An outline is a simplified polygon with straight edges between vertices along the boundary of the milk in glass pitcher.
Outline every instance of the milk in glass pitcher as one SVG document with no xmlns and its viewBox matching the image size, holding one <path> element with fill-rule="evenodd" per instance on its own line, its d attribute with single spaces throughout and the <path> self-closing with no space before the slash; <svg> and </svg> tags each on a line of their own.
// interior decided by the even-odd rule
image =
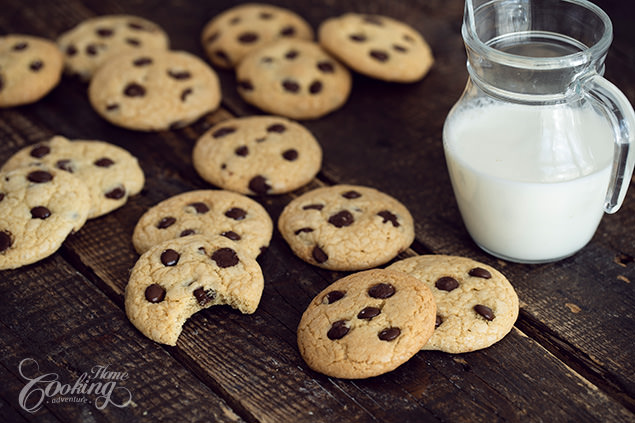
<svg viewBox="0 0 635 423">
<path fill-rule="evenodd" d="M 448 114 L 443 130 L 444 150 L 454 192 L 465 225 L 475 242 L 484 250 L 498 257 L 515 262 L 535 263 L 559 260 L 573 254 L 586 245 L 594 234 L 604 213 L 615 213 L 622 203 L 631 180 L 635 158 L 633 147 L 635 116 L 632 106 L 621 92 L 603 77 L 605 56 L 612 40 L 612 25 L 609 18 L 600 8 L 585 0 L 466 0 L 462 34 L 467 52 L 469 79 L 463 95 Z"/>
</svg>

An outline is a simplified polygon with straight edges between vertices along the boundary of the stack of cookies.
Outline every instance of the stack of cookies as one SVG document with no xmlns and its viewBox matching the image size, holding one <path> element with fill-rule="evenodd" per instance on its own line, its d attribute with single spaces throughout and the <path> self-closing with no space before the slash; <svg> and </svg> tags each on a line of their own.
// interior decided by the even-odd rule
<svg viewBox="0 0 635 423">
<path fill-rule="evenodd" d="M 144 184 L 144 176 L 136 158 L 120 147 L 102 141 L 70 140 L 60 136 L 55 136 L 49 140 L 24 148 L 13 155 L 0 169 L 0 269 L 12 269 L 41 260 L 55 252 L 70 233 L 78 231 L 86 220 L 102 216 L 124 205 L 129 197 L 140 192 Z"/>
</svg>

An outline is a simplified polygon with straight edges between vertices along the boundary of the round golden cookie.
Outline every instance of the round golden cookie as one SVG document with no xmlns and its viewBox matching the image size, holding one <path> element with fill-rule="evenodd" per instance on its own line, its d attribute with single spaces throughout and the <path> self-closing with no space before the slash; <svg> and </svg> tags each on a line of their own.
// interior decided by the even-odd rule
<svg viewBox="0 0 635 423">
<path fill-rule="evenodd" d="M 350 185 L 337 185 L 312 190 L 292 200 L 283 210 L 278 221 L 278 228 L 294 253 L 299 257 L 309 263 L 326 269 L 348 271 L 367 269 L 381 265 L 392 259 L 400 252 L 408 248 L 414 239 L 414 227 L 413 218 L 405 206 L 392 197 L 373 188 Z"/>
<path fill-rule="evenodd" d="M 54 42 L 43 38 L 18 34 L 11 34 L 4 36 L 0 36 L 0 108 L 22 105 L 36 102 L 50 92 L 60 82 L 63 66 L 63 55 Z"/>
<path fill-rule="evenodd" d="M 419 32 L 403 22 L 384 16 L 353 13 L 348 13 L 337 17 L 329 18 L 321 24 L 318 31 L 319 42 L 328 51 L 351 68 L 358 72 L 374 78 L 395 82 L 414 82 L 424 77 L 432 66 L 434 61 L 431 49 Z"/>
<path fill-rule="evenodd" d="M 0 269 L 13 269 L 36 262 L 51 255 L 58 250 L 68 235 L 79 230 L 87 219 L 90 204 L 88 189 L 80 179 L 66 172 L 40 164 L 21 167 L 10 172 L 0 172 Z"/>
<path fill-rule="evenodd" d="M 281 39 L 272 42 L 246 55 L 236 69 L 238 92 L 245 101 L 268 113 L 285 116 L 294 119 L 317 119 L 341 107 L 347 100 L 351 90 L 352 81 L 349 70 L 341 64 L 316 43 L 309 41 L 294 39 Z"/>
<path fill-rule="evenodd" d="M 235 247 L 243 249 L 252 257 L 257 257 L 269 244 L 273 230 L 273 223 L 268 213 L 258 202 L 246 196 L 229 191 L 219 190 L 196 190 L 179 194 L 164 200 L 152 207 L 141 216 L 134 229 L 132 241 L 137 252 L 142 254 L 153 246 L 166 240 L 200 234 L 211 236 L 219 235 L 229 239 Z"/>
<path fill-rule="evenodd" d="M 512 328 L 518 316 L 519 306 L 517 294 L 507 278 L 497 270 L 492 267 L 468 258 L 442 255 L 424 255 L 407 258 L 394 263 L 387 269 L 403 272 L 417 278 L 433 292 L 437 306 L 437 326 L 434 333 L 423 349 L 430 350 L 439 350 L 450 353 L 464 353 L 488 347 L 502 339 Z"/>
<path fill-rule="evenodd" d="M 207 23 L 202 32 L 201 37 L 202 44 L 211 62 L 216 66 L 223 68 L 234 68 L 246 54 L 261 47 L 268 42 L 281 38 L 295 38 L 309 40 L 314 38 L 313 29 L 303 18 L 290 10 L 272 5 L 256 3 L 247 3 L 228 9 L 216 16 Z"/>
<path fill-rule="evenodd" d="M 84 80 L 89 80 L 97 69 L 110 58 L 126 52 L 140 52 L 150 49 L 168 49 L 169 43 L 168 37 L 164 30 L 154 23 L 141 17 L 129 15 L 104 15 L 85 20 L 62 34 L 58 37 L 57 42 L 60 48 L 64 53 L 65 69 L 68 74 L 77 75 Z"/>
<path fill-rule="evenodd" d="M 2 171 L 8 171 L 32 163 L 43 163 L 48 166 L 66 171 L 75 175 L 85 183 L 89 191 L 90 201 L 89 220 L 106 214 L 124 205 L 130 196 L 138 194 L 144 186 L 144 174 L 138 163 L 137 159 L 127 151 L 115 145 L 101 141 L 91 140 L 79 140 L 71 141 L 61 136 L 55 136 L 49 140 L 24 148 L 13 155 L 2 167 Z"/>
<path fill-rule="evenodd" d="M 314 370 L 332 377 L 355 379 L 376 376 L 393 370 L 414 356 L 429 339 L 434 330 L 436 310 L 434 299 L 428 288 L 413 277 L 403 273 L 380 269 L 373 269 L 349 275 L 335 282 L 318 294 L 311 302 L 302 316 L 297 332 L 299 350 L 306 363 Z"/>
<path fill-rule="evenodd" d="M 116 125 L 135 130 L 156 131 L 185 126 L 218 107 L 221 99 L 220 83 L 216 74 L 204 61 L 192 54 L 182 51 L 144 50 L 119 55 L 109 60 L 99 68 L 91 80 L 89 87 L 89 99 L 95 110 L 107 120 Z"/>
<path fill-rule="evenodd" d="M 190 237 L 168 240 L 155 246 L 140 256 L 131 272 L 125 292 L 125 310 L 130 321 L 147 337 L 157 342 L 170 345 L 175 345 L 186 320 L 196 312 L 214 305 L 229 305 L 245 314 L 254 313 L 259 303 L 264 286 L 264 278 L 258 263 L 241 249 L 235 250 L 231 240 L 217 236 L 194 235 Z"/>
<path fill-rule="evenodd" d="M 244 194 L 279 194 L 289 192 L 310 182 L 320 169 L 322 157 L 322 149 L 309 130 L 300 124 L 278 116 L 253 116 L 231 119 L 218 123 L 199 138 L 193 150 L 193 164 L 200 176 L 207 181 L 219 187 Z"/>
</svg>

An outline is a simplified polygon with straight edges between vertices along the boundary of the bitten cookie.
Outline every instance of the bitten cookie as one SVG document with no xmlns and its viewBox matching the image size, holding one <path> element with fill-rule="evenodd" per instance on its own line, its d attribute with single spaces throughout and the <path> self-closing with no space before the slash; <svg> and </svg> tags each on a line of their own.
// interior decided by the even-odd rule
<svg viewBox="0 0 635 423">
<path fill-rule="evenodd" d="M 423 255 L 401 260 L 391 265 L 388 269 L 407 273 L 423 282 L 433 292 L 437 305 L 437 326 L 434 333 L 423 349 L 430 350 L 439 350 L 450 353 L 459 353 L 468 352 L 488 347 L 503 338 L 512 328 L 518 316 L 519 306 L 517 294 L 505 276 L 492 267 L 464 257 L 437 255 Z"/>
<path fill-rule="evenodd" d="M 196 312 L 214 305 L 229 305 L 242 313 L 249 314 L 255 311 L 259 303 L 264 285 L 264 279 L 260 267 L 256 261 L 240 250 L 235 250 L 231 240 L 221 237 L 209 237 L 202 235 L 196 235 L 191 237 L 169 240 L 155 246 L 140 257 L 132 270 L 125 292 L 125 307 L 128 318 L 145 336 L 157 342 L 174 346 L 186 320 Z"/>
<path fill-rule="evenodd" d="M 133 130 L 155 131 L 186 126 L 203 115 L 216 109 L 220 105 L 221 94 L 219 81 L 215 72 L 204 62 L 194 55 L 183 51 L 145 50 L 123 54 L 109 60 L 99 68 L 91 80 L 89 87 L 89 96 L 91 104 L 100 115 L 112 123 Z"/>
<path fill-rule="evenodd" d="M 294 119 L 316 119 L 341 107 L 348 98 L 352 85 L 350 72 L 317 44 L 309 41 L 290 39 L 282 39 L 268 44 L 246 55 L 236 69 L 238 88 L 239 93 L 245 101 L 269 113 L 288 117 Z"/>
<path fill-rule="evenodd" d="M 301 17 L 290 10 L 271 5 L 255 3 L 248 3 L 228 9 L 216 16 L 207 23 L 202 32 L 201 38 L 202 44 L 211 62 L 216 66 L 223 68 L 234 68 L 246 54 L 261 47 L 268 42 L 281 38 L 295 38 L 309 40 L 314 38 L 313 28 Z"/>
<path fill-rule="evenodd" d="M 62 34 L 58 37 L 57 42 L 64 54 L 65 69 L 68 74 L 77 75 L 84 80 L 89 80 L 97 69 L 108 59 L 127 52 L 140 52 L 150 49 L 167 49 L 169 45 L 169 40 L 165 31 L 156 24 L 144 18 L 128 15 L 105 15 L 85 20 Z"/>
<path fill-rule="evenodd" d="M 24 148 L 12 156 L 2 167 L 2 171 L 12 170 L 30 163 L 43 163 L 48 166 L 63 170 L 75 175 L 87 185 L 89 191 L 90 201 L 89 219 L 104 215 L 124 205 L 129 197 L 138 194 L 143 187 L 145 178 L 136 158 L 125 150 L 115 145 L 100 141 L 77 140 L 72 142 L 61 136 L 55 136 L 49 140 Z"/>
<path fill-rule="evenodd" d="M 409 246 L 414 239 L 414 226 L 412 217 L 406 207 L 392 197 L 373 188 L 349 185 L 336 185 L 310 191 L 291 201 L 284 209 L 280 216 L 278 223 L 279 230 L 295 254 L 309 263 L 326 269 L 348 271 L 365 269 L 378 266 L 387 262 Z"/>
<path fill-rule="evenodd" d="M 13 269 L 36 262 L 47 257 L 57 251 L 69 234 L 80 229 L 86 221 L 90 204 L 88 189 L 80 179 L 65 172 L 41 165 L 34 165 L 20 168 L 10 172 L 0 172 L 0 269 Z"/>
<path fill-rule="evenodd" d="M 407 24 L 385 16 L 349 13 L 341 16 L 328 19 L 321 24 L 318 31 L 319 42 L 325 49 L 354 70 L 371 77 L 394 82 L 411 82 L 416 81 L 424 77 L 432 66 L 434 61 L 431 49 L 419 32 L 415 30 Z"/>
<path fill-rule="evenodd" d="M 248 197 L 234 192 L 218 190 L 196 190 L 176 195 L 164 200 L 151 208 L 141 216 L 134 229 L 132 241 L 137 252 L 143 253 L 154 245 L 166 240 L 198 234 L 213 236 L 219 235 L 228 239 L 233 248 L 242 248 L 252 257 L 257 257 L 269 244 L 273 230 L 273 223 L 267 212 L 259 203 Z"/>
<path fill-rule="evenodd" d="M 380 269 L 373 269 L 349 275 L 333 283 L 314 298 L 302 316 L 297 332 L 299 350 L 303 358 L 312 369 L 329 376 L 354 379 L 376 376 L 393 370 L 414 356 L 433 334 L 436 309 L 434 299 L 428 288 L 413 277 L 403 273 Z"/>
<path fill-rule="evenodd" d="M 200 176 L 207 181 L 222 188 L 245 194 L 277 194 L 289 192 L 310 182 L 320 169 L 322 157 L 321 147 L 311 133 L 304 126 L 281 117 L 271 116 L 254 116 L 226 120 L 214 126 L 199 138 L 193 150 L 193 164 Z"/>
<path fill-rule="evenodd" d="M 0 37 L 0 108 L 22 105 L 32 103 L 40 99 L 50 92 L 59 83 L 63 68 L 63 55 L 54 42 L 43 38 L 25 35 L 11 34 Z"/>
</svg>

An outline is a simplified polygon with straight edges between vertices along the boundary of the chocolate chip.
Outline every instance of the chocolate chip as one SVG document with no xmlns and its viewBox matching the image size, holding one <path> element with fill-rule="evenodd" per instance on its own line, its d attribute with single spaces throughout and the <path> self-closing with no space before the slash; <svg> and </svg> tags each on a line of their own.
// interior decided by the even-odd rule
<svg viewBox="0 0 635 423">
<path fill-rule="evenodd" d="M 382 223 L 386 223 L 390 221 L 392 223 L 393 227 L 399 227 L 400 225 L 397 219 L 397 216 L 389 211 L 385 210 L 380 212 L 376 214 L 378 215 L 383 218 L 383 219 Z"/>
<path fill-rule="evenodd" d="M 117 187 L 116 187 L 109 191 L 104 194 L 106 198 L 117 200 L 122 198 L 124 197 L 126 193 L 125 189 L 121 186 Z"/>
<path fill-rule="evenodd" d="M 335 66 L 330 62 L 326 61 L 322 61 L 317 63 L 317 68 L 324 73 L 334 73 L 335 69 Z"/>
<path fill-rule="evenodd" d="M 484 305 L 478 304 L 473 307 L 474 311 L 486 319 L 486 320 L 491 321 L 495 318 L 495 316 L 491 308 L 488 307 Z"/>
<path fill-rule="evenodd" d="M 12 234 L 8 231 L 3 231 L 5 230 L 1 231 L 0 232 L 0 253 L 5 251 L 11 247 L 13 243 Z"/>
<path fill-rule="evenodd" d="M 343 228 L 341 227 L 349 226 L 354 223 L 354 217 L 348 210 L 343 210 L 331 216 L 328 220 L 328 222 L 338 228 Z"/>
<path fill-rule="evenodd" d="M 322 263 L 326 262 L 328 259 L 328 255 L 320 248 L 321 247 L 315 246 L 312 251 L 312 256 L 316 262 L 321 264 Z"/>
<path fill-rule="evenodd" d="M 226 231 L 222 233 L 221 234 L 221 235 L 231 240 L 235 241 L 239 241 L 241 238 L 241 236 L 235 232 L 233 231 Z"/>
<path fill-rule="evenodd" d="M 287 79 L 282 82 L 282 87 L 287 91 L 293 93 L 297 93 L 300 89 L 300 85 L 294 81 L 290 80 Z"/>
<path fill-rule="evenodd" d="M 125 87 L 124 91 L 124 95 L 128 96 L 129 97 L 141 97 L 145 96 L 146 91 L 144 87 L 142 85 L 135 83 L 130 83 Z"/>
<path fill-rule="evenodd" d="M 264 20 L 268 20 L 273 18 L 273 14 L 268 12 L 261 12 L 259 15 L 260 18 Z"/>
<path fill-rule="evenodd" d="M 280 35 L 285 36 L 292 36 L 294 35 L 296 31 L 294 27 L 292 26 L 287 26 L 281 30 Z"/>
<path fill-rule="evenodd" d="M 492 276 L 490 272 L 483 268 L 478 267 L 471 269 L 468 273 L 470 276 L 477 277 L 485 279 L 490 279 Z"/>
<path fill-rule="evenodd" d="M 401 333 L 400 329 L 396 327 L 391 327 L 382 330 L 378 334 L 379 339 L 383 341 L 392 341 L 398 337 Z"/>
<path fill-rule="evenodd" d="M 154 303 L 158 303 L 163 301 L 165 297 L 166 293 L 164 288 L 157 284 L 151 284 L 146 288 L 145 293 L 145 297 L 148 302 Z"/>
<path fill-rule="evenodd" d="M 341 196 L 347 199 L 354 199 L 362 197 L 360 196 L 362 195 L 358 192 L 353 190 L 340 194 L 343 195 Z"/>
<path fill-rule="evenodd" d="M 235 149 L 235 153 L 236 155 L 244 157 L 248 155 L 249 151 L 248 147 L 244 145 L 242 146 L 240 146 Z"/>
<path fill-rule="evenodd" d="M 32 218 L 42 219 L 43 220 L 51 216 L 51 213 L 49 209 L 43 206 L 36 206 L 30 210 Z"/>
<path fill-rule="evenodd" d="M 235 266 L 239 263 L 239 259 L 235 251 L 230 248 L 225 247 L 217 250 L 213 253 L 211 257 L 216 263 L 219 267 L 224 268 Z"/>
<path fill-rule="evenodd" d="M 408 51 L 408 49 L 407 48 L 397 44 L 393 44 L 393 46 L 392 46 L 395 51 L 401 52 L 403 53 Z"/>
<path fill-rule="evenodd" d="M 310 94 L 317 94 L 322 91 L 323 85 L 321 81 L 315 81 L 309 86 L 309 90 Z"/>
<path fill-rule="evenodd" d="M 443 322 L 443 318 L 439 315 L 436 315 L 435 325 L 435 329 L 439 327 Z"/>
<path fill-rule="evenodd" d="M 210 210 L 208 206 L 205 203 L 201 202 L 196 202 L 188 204 L 188 206 L 194 208 L 197 214 L 204 214 L 208 212 Z"/>
<path fill-rule="evenodd" d="M 358 313 L 357 318 L 360 319 L 370 320 L 375 317 L 381 313 L 380 309 L 376 307 L 370 307 L 370 306 L 363 309 Z"/>
<path fill-rule="evenodd" d="M 279 124 L 273 124 L 269 126 L 266 128 L 267 132 L 282 133 L 286 131 L 286 126 L 278 123 Z"/>
<path fill-rule="evenodd" d="M 107 157 L 104 157 L 99 159 L 94 162 L 94 165 L 100 167 L 107 168 L 113 165 L 114 165 L 114 161 L 111 159 Z"/>
<path fill-rule="evenodd" d="M 238 24 L 241 20 L 241 18 L 237 16 L 235 17 L 230 20 L 230 24 L 233 25 Z"/>
<path fill-rule="evenodd" d="M 246 44 L 250 44 L 256 42 L 259 38 L 258 34 L 254 32 L 244 32 L 237 37 L 237 40 L 241 43 Z"/>
<path fill-rule="evenodd" d="M 254 88 L 253 84 L 248 80 L 241 80 L 239 81 L 238 82 L 238 87 L 244 90 L 248 91 L 252 91 Z"/>
<path fill-rule="evenodd" d="M 353 41 L 358 42 L 362 42 L 366 41 L 367 37 L 363 34 L 352 34 L 348 37 Z"/>
<path fill-rule="evenodd" d="M 288 149 L 290 150 L 287 150 L 282 153 L 282 157 L 286 160 L 290 161 L 294 161 L 298 158 L 299 154 L 298 154 L 297 150 L 293 149 Z"/>
<path fill-rule="evenodd" d="M 265 177 L 260 175 L 257 175 L 250 180 L 248 186 L 251 191 L 257 194 L 266 194 L 271 188 Z"/>
<path fill-rule="evenodd" d="M 350 328 L 346 326 L 347 320 L 340 320 L 333 323 L 331 327 L 327 333 L 327 337 L 332 340 L 337 340 L 342 338 L 349 333 Z"/>
<path fill-rule="evenodd" d="M 385 51 L 377 50 L 371 50 L 369 53 L 370 56 L 376 60 L 380 62 L 385 62 L 389 59 L 389 55 Z"/>
<path fill-rule="evenodd" d="M 373 16 L 365 16 L 364 18 L 364 22 L 367 23 L 379 26 L 382 26 L 383 24 L 383 23 L 379 17 Z"/>
<path fill-rule="evenodd" d="M 190 72 L 186 70 L 182 71 L 178 71 L 168 70 L 168 75 L 173 78 L 177 80 L 185 80 L 191 78 L 191 74 Z"/>
<path fill-rule="evenodd" d="M 77 52 L 77 48 L 73 45 L 68 45 L 65 51 L 67 56 L 71 57 L 76 55 L 78 51 Z"/>
<path fill-rule="evenodd" d="M 141 45 L 141 41 L 135 38 L 126 38 L 125 41 L 126 43 L 135 47 L 137 47 Z"/>
<path fill-rule="evenodd" d="M 287 52 L 284 57 L 287 59 L 291 60 L 296 58 L 299 54 L 300 53 L 296 50 L 291 50 Z"/>
<path fill-rule="evenodd" d="M 408 34 L 404 34 L 403 37 L 403 39 L 407 41 L 412 43 L 413 42 L 416 40 L 411 36 Z"/>
<path fill-rule="evenodd" d="M 263 63 L 271 63 L 275 60 L 271 57 L 267 56 L 263 57 L 261 59 L 262 64 Z"/>
<path fill-rule="evenodd" d="M 195 230 L 191 229 L 186 229 L 182 231 L 179 236 L 182 237 L 183 237 L 195 234 L 196 233 Z"/>
<path fill-rule="evenodd" d="M 448 291 L 449 292 L 455 289 L 459 286 L 459 284 L 457 280 L 453 278 L 448 276 L 446 276 L 439 278 L 435 283 L 435 287 L 440 290 Z"/>
<path fill-rule="evenodd" d="M 186 98 L 193 93 L 193 89 L 189 87 L 187 88 L 185 88 L 181 93 L 180 98 L 182 102 L 185 102 Z"/>
<path fill-rule="evenodd" d="M 61 159 L 56 162 L 56 167 L 61 170 L 63 170 L 67 172 L 72 173 L 74 172 L 73 163 L 70 159 Z"/>
<path fill-rule="evenodd" d="M 165 229 L 171 226 L 175 223 L 176 223 L 176 218 L 175 218 L 171 216 L 170 216 L 162 218 L 157 224 L 156 227 L 159 229 Z"/>
<path fill-rule="evenodd" d="M 205 43 L 210 44 L 214 42 L 219 38 L 221 32 L 217 31 L 208 36 Z"/>
<path fill-rule="evenodd" d="M 237 129 L 234 127 L 223 127 L 216 130 L 212 133 L 212 137 L 215 138 L 220 138 L 235 132 Z"/>
<path fill-rule="evenodd" d="M 341 291 L 337 290 L 335 291 L 331 291 L 325 295 L 322 302 L 325 304 L 331 304 L 336 302 L 343 298 L 345 295 L 345 291 Z"/>
<path fill-rule="evenodd" d="M 246 217 L 247 213 L 246 211 L 240 208 L 236 207 L 230 209 L 225 212 L 225 216 L 226 216 L 233 219 L 238 221 L 242 220 Z"/>
<path fill-rule="evenodd" d="M 160 257 L 161 263 L 165 266 L 175 266 L 178 262 L 180 258 L 180 254 L 176 251 L 172 249 L 168 249 L 164 251 L 163 251 Z"/>
<path fill-rule="evenodd" d="M 145 66 L 150 65 L 153 63 L 153 59 L 149 57 L 141 57 L 139 58 L 138 58 L 133 61 L 133 65 L 136 67 L 141 67 Z"/>
<path fill-rule="evenodd" d="M 128 22 L 128 24 L 127 24 L 130 29 L 137 30 L 144 30 L 152 32 L 150 29 L 146 29 L 141 23 L 135 22 Z"/>
<path fill-rule="evenodd" d="M 35 158 L 41 158 L 49 154 L 51 150 L 49 146 L 45 145 L 38 145 L 31 150 L 30 155 Z"/>
<path fill-rule="evenodd" d="M 106 111 L 112 111 L 116 110 L 120 107 L 118 103 L 114 103 L 112 104 L 108 104 L 106 107 Z"/>
<path fill-rule="evenodd" d="M 112 36 L 114 32 L 112 29 L 108 28 L 98 28 L 96 31 L 97 35 L 101 37 L 108 37 Z"/>
<path fill-rule="evenodd" d="M 50 173 L 46 171 L 36 170 L 38 171 L 34 171 L 30 172 L 27 176 L 27 178 L 30 182 L 37 183 L 44 183 L 49 182 L 53 179 L 53 175 Z"/>
<path fill-rule="evenodd" d="M 86 54 L 90 56 L 94 56 L 98 54 L 98 46 L 94 44 L 90 44 L 85 47 Z"/>
<path fill-rule="evenodd" d="M 396 291 L 393 285 L 386 283 L 379 283 L 372 286 L 368 289 L 368 295 L 373 298 L 384 299 L 388 298 L 394 295 Z"/>
<path fill-rule="evenodd" d="M 31 71 L 37 72 L 41 70 L 44 66 L 44 63 L 40 60 L 34 60 L 34 61 L 30 63 L 29 67 Z"/>
<path fill-rule="evenodd" d="M 28 43 L 26 42 L 17 42 L 12 48 L 12 50 L 16 51 L 20 51 L 24 50 L 28 47 Z"/>
<path fill-rule="evenodd" d="M 302 207 L 303 210 L 322 210 L 324 207 L 324 205 L 318 204 L 310 204 Z"/>
<path fill-rule="evenodd" d="M 216 293 L 212 290 L 205 290 L 201 287 L 193 291 L 193 294 L 196 299 L 198 304 L 203 307 L 212 301 L 216 298 Z"/>
<path fill-rule="evenodd" d="M 4 199 L 5 195 L 5 194 L 0 192 L 0 202 Z"/>
</svg>

